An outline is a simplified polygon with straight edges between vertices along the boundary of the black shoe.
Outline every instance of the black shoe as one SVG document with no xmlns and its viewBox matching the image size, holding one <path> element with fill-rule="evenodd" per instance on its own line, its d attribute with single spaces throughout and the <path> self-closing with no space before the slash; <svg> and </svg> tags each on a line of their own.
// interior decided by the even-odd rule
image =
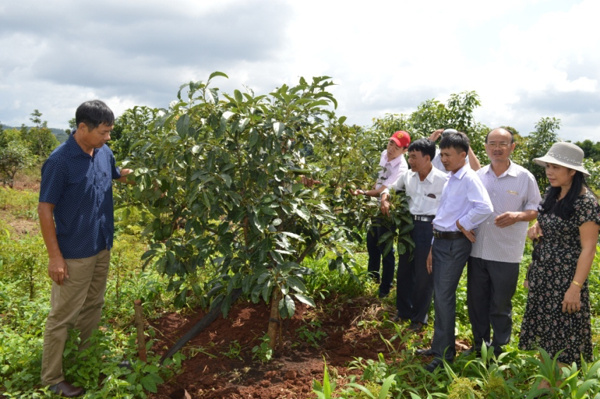
<svg viewBox="0 0 600 399">
<path fill-rule="evenodd" d="M 415 352 L 416 355 L 425 357 L 426 356 L 434 356 L 437 354 L 430 348 L 428 349 L 417 349 Z"/>
<path fill-rule="evenodd" d="M 416 333 L 417 333 L 423 330 L 424 324 L 419 322 L 412 322 L 406 329 Z"/>
<path fill-rule="evenodd" d="M 76 387 L 65 381 L 59 383 L 51 386 L 50 385 L 48 389 L 52 392 L 61 396 L 66 397 L 77 397 L 83 395 L 85 391 L 82 387 Z"/>
<path fill-rule="evenodd" d="M 379 299 L 383 299 L 389 295 L 389 292 L 385 293 L 382 293 L 380 290 L 378 294 Z"/>
<path fill-rule="evenodd" d="M 403 323 L 405 323 L 411 320 L 408 318 L 403 318 L 398 315 L 396 315 L 393 319 L 394 322 L 399 323 L 397 322 Z"/>
<path fill-rule="evenodd" d="M 443 362 L 441 358 L 434 358 L 425 368 L 428 372 L 432 373 L 439 367 L 443 365 Z"/>
<path fill-rule="evenodd" d="M 475 356 L 476 357 L 481 357 L 481 351 L 480 349 L 476 349 L 473 347 L 472 347 L 467 350 L 463 351 L 461 355 L 462 356 L 466 357 L 472 355 L 474 352 Z"/>
<path fill-rule="evenodd" d="M 134 370 L 133 369 L 131 362 L 128 360 L 122 360 L 118 365 L 118 367 L 123 368 L 130 370 Z"/>
</svg>

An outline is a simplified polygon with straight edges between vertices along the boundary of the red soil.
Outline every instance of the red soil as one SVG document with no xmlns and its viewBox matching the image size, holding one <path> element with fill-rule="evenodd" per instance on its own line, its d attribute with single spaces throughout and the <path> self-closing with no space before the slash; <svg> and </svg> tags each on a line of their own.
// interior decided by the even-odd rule
<svg viewBox="0 0 600 399">
<path fill-rule="evenodd" d="M 187 358 L 183 363 L 183 372 L 160 386 L 158 393 L 149 397 L 156 398 L 312 398 L 316 396 L 312 391 L 313 380 L 323 381 L 323 356 L 328 363 L 330 374 L 344 382 L 351 374 L 361 374 L 360 370 L 348 369 L 349 363 L 359 357 L 366 359 L 376 359 L 379 352 L 384 353 L 387 360 L 389 350 L 380 337 L 380 332 L 387 340 L 395 334 L 394 328 L 378 329 L 369 326 L 370 321 L 386 319 L 385 313 L 394 314 L 394 308 L 385 309 L 381 302 L 373 298 L 355 298 L 351 300 L 327 299 L 326 312 L 307 308 L 299 303 L 292 319 L 283 321 L 283 348 L 277 350 L 272 360 L 265 364 L 252 359 L 252 348 L 259 344 L 267 329 L 269 310 L 265 303 L 255 304 L 240 300 L 231 310 L 227 319 L 219 318 L 185 346 L 183 351 Z M 150 323 L 157 332 L 156 337 L 158 341 L 152 349 L 157 353 L 162 354 L 206 313 L 202 309 L 189 316 L 172 313 Z M 297 329 L 304 326 L 314 333 L 318 329 L 308 323 L 315 319 L 322 324 L 318 330 L 327 334 L 315 348 L 301 338 Z M 234 340 L 241 346 L 240 357 L 231 359 L 223 354 L 228 352 Z"/>
</svg>

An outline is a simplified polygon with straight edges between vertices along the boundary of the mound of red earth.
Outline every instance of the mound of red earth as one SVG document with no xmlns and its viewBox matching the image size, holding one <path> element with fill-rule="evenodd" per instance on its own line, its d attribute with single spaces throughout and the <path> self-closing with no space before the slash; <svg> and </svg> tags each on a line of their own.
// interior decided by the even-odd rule
<svg viewBox="0 0 600 399">
<path fill-rule="evenodd" d="M 268 306 L 263 303 L 255 304 L 240 299 L 232 308 L 227 319 L 220 317 L 186 345 L 182 351 L 186 356 L 181 373 L 161 385 L 157 394 L 151 394 L 151 398 L 315 398 L 312 390 L 313 380 L 323 381 L 323 357 L 326 361 L 331 375 L 341 384 L 352 374 L 360 374 L 361 370 L 348 368 L 349 364 L 358 357 L 376 360 L 379 352 L 387 354 L 390 350 L 381 338 L 381 333 L 387 340 L 395 334 L 393 326 L 382 330 L 373 327 L 373 321 L 387 318 L 386 314 L 394 314 L 394 309 L 385 307 L 379 300 L 372 298 L 358 298 L 348 299 L 330 298 L 317 305 L 317 309 L 308 309 L 302 304 L 297 304 L 295 316 L 291 319 L 282 321 L 282 346 L 276 349 L 272 360 L 264 364 L 252 358 L 252 348 L 259 345 L 267 330 L 269 315 Z M 153 351 L 162 355 L 207 312 L 199 309 L 186 315 L 171 313 L 149 323 L 157 332 Z M 308 342 L 311 337 L 315 338 L 316 344 Z"/>
</svg>

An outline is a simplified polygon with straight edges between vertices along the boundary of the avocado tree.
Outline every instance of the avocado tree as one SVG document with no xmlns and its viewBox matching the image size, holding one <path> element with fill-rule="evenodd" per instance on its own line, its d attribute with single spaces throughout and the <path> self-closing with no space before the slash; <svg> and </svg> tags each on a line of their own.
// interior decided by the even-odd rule
<svg viewBox="0 0 600 399">
<path fill-rule="evenodd" d="M 269 331 L 271 346 L 275 345 L 279 317 L 292 317 L 295 311 L 295 300 L 314 306 L 312 299 L 306 296 L 303 278 L 310 270 L 301 266 L 302 259 L 325 248 L 339 251 L 340 257 L 334 264 L 341 267 L 348 259 L 340 249 L 348 239 L 356 239 L 352 229 L 357 217 L 352 211 L 346 191 L 335 184 L 322 188 L 309 188 L 300 183 L 300 174 L 324 179 L 338 170 L 337 180 L 344 172 L 324 158 L 318 168 L 313 161 L 315 148 L 325 143 L 330 153 L 344 154 L 347 143 L 344 136 L 348 129 L 332 110 L 337 105 L 333 95 L 326 90 L 333 84 L 329 77 L 318 77 L 309 82 L 302 78 L 296 86 L 284 85 L 267 95 L 256 96 L 251 90 L 235 90 L 232 95 L 221 95 L 218 89 L 210 86 L 212 79 L 226 74 L 215 71 L 206 82 L 193 82 L 183 85 L 169 108 L 160 110 L 138 109 L 129 116 L 132 127 L 125 129 L 127 159 L 124 163 L 136 170 L 136 183 L 129 199 L 147 210 L 153 216 L 144 233 L 153 241 L 142 258 L 170 277 L 169 289 L 177 292 L 176 302 L 182 306 L 190 292 L 212 299 L 212 306 L 220 305 L 225 316 L 231 304 L 231 293 L 239 288 L 256 303 L 261 299 L 272 304 Z M 208 283 L 200 283 L 196 277 L 198 269 L 209 266 L 215 271 L 215 277 Z"/>
</svg>

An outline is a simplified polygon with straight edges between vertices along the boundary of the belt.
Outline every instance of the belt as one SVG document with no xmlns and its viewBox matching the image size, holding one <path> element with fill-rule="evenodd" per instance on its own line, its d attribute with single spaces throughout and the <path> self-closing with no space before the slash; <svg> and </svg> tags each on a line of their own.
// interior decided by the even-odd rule
<svg viewBox="0 0 600 399">
<path fill-rule="evenodd" d="M 447 239 L 452 240 L 456 239 L 463 238 L 465 237 L 463 233 L 459 231 L 454 231 L 446 232 L 435 230 L 433 230 L 433 234 L 434 238 L 443 239 Z"/>
<path fill-rule="evenodd" d="M 412 216 L 414 221 L 428 222 L 432 222 L 435 217 L 434 215 L 414 215 Z"/>
</svg>

